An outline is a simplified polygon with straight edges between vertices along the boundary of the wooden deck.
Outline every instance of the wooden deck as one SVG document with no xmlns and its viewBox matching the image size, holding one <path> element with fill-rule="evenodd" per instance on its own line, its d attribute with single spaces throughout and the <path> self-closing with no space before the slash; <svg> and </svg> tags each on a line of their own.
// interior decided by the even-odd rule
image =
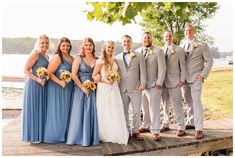
<svg viewBox="0 0 235 158">
<path fill-rule="evenodd" d="M 148 133 L 143 134 L 145 141 L 137 141 L 132 138 L 129 140 L 128 145 L 122 145 L 111 143 L 101 143 L 100 145 L 88 147 L 83 147 L 79 145 L 75 145 L 71 146 L 64 144 L 44 144 L 46 143 L 34 144 L 30 143 L 21 141 L 21 118 L 19 115 L 16 119 L 3 128 L 2 137 L 2 156 L 42 156 L 49 155 L 54 156 L 59 155 L 64 156 L 68 155 L 73 156 L 77 155 L 79 156 L 83 155 L 87 156 L 96 155 L 153 155 L 157 156 L 162 155 L 174 156 L 179 155 L 187 155 L 209 151 L 216 150 L 224 149 L 233 147 L 233 126 L 232 119 L 221 120 L 213 121 L 209 121 L 205 122 L 204 131 L 205 137 L 201 140 L 196 140 L 192 137 L 194 137 L 194 130 L 187 130 L 187 135 L 180 138 L 175 136 L 175 128 L 168 132 L 161 134 L 161 140 L 157 142 L 152 139 L 150 134 Z"/>
<path fill-rule="evenodd" d="M 3 75 L 2 77 L 2 81 L 5 82 L 24 82 L 25 81 L 25 77 L 19 76 L 7 76 Z"/>
</svg>

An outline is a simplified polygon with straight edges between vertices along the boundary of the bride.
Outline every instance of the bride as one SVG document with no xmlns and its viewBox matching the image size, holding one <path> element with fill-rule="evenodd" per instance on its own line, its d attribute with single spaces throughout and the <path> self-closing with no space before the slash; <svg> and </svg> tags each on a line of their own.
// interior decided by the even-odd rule
<svg viewBox="0 0 235 158">
<path fill-rule="evenodd" d="M 115 45 L 113 41 L 108 41 L 103 45 L 101 55 L 101 59 L 98 59 L 92 77 L 95 78 L 100 73 L 101 77 L 101 81 L 97 85 L 96 102 L 97 100 L 97 112 L 99 131 L 99 137 L 101 141 L 105 142 L 109 142 L 121 144 L 125 144 L 126 145 L 128 141 L 129 135 L 126 124 L 122 100 L 117 80 L 113 80 L 106 76 L 111 72 L 109 71 L 117 71 L 118 67 L 114 60 L 114 53 Z"/>
</svg>

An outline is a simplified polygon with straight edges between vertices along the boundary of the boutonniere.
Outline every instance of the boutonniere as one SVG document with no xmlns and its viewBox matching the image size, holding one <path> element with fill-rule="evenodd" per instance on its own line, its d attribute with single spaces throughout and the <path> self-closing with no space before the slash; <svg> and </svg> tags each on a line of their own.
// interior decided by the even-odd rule
<svg viewBox="0 0 235 158">
<path fill-rule="evenodd" d="M 194 42 L 193 45 L 193 49 L 196 49 L 199 45 L 199 44 Z"/>
<path fill-rule="evenodd" d="M 129 53 L 131 54 L 129 54 L 132 60 L 136 55 L 136 54 L 132 52 Z"/>
<path fill-rule="evenodd" d="M 170 51 L 171 56 L 172 55 L 176 53 L 174 49 L 172 48 Z"/>
<path fill-rule="evenodd" d="M 147 55 L 152 55 L 153 54 L 153 50 L 151 49 L 149 49 L 147 53 Z"/>
</svg>

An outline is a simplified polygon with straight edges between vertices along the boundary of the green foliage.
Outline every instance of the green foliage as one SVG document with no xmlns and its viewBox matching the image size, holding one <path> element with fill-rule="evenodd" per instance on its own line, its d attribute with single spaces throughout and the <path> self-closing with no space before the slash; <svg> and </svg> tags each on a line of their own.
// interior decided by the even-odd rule
<svg viewBox="0 0 235 158">
<path fill-rule="evenodd" d="M 199 39 L 205 40 L 211 44 L 213 43 L 213 39 L 207 35 L 203 34 L 205 26 L 202 23 L 204 20 L 213 17 L 219 7 L 216 2 L 101 2 L 103 3 L 95 2 L 89 2 L 86 4 L 92 5 L 94 9 L 91 11 L 87 11 L 87 18 L 90 20 L 94 20 L 101 21 L 108 24 L 112 24 L 117 21 L 120 21 L 124 25 L 128 23 L 136 22 L 134 18 L 138 15 L 142 16 L 142 21 L 140 24 L 143 28 L 144 31 L 148 31 L 152 33 L 154 38 L 154 43 L 158 45 L 163 45 L 162 36 L 165 30 L 171 30 L 174 34 L 174 42 L 178 45 L 184 36 L 184 28 L 186 23 L 192 23 L 196 28 Z"/>
<path fill-rule="evenodd" d="M 112 24 L 117 21 L 121 21 L 123 25 L 128 24 L 126 23 L 136 22 L 135 19 L 135 18 L 142 10 L 148 6 L 152 5 L 151 4 L 150 2 L 100 2 L 88 2 L 86 3 L 93 6 L 93 10 L 91 11 L 87 11 L 87 19 L 90 20 L 94 20 L 101 21 L 105 23 Z"/>
</svg>

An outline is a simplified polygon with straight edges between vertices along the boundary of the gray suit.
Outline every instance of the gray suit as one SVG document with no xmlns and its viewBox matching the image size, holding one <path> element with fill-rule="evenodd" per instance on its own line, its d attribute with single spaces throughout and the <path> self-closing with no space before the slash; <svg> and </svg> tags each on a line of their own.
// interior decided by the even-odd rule
<svg viewBox="0 0 235 158">
<path fill-rule="evenodd" d="M 173 44 L 172 43 L 172 48 L 167 50 L 169 51 L 164 54 L 168 53 L 169 54 L 167 59 L 166 60 L 166 65 L 167 69 L 166 71 L 166 75 L 163 88 L 162 97 L 164 115 L 163 124 L 164 127 L 169 127 L 169 101 L 172 103 L 175 115 L 176 115 L 176 119 L 178 130 L 185 130 L 184 115 L 183 109 L 182 106 L 182 97 L 181 88 L 179 85 L 180 81 L 184 83 L 185 81 L 185 54 L 184 50 L 180 47 Z M 166 46 L 164 46 L 162 50 L 166 50 Z"/>
<path fill-rule="evenodd" d="M 120 89 L 123 102 L 124 106 L 124 110 L 127 126 L 129 132 L 138 133 L 138 130 L 140 126 L 140 114 L 141 96 L 141 92 L 137 91 L 137 88 L 145 88 L 146 84 L 146 68 L 144 59 L 143 55 L 137 53 L 133 51 L 130 51 L 135 54 L 134 58 L 133 56 L 128 67 L 125 66 L 123 56 L 123 52 L 119 54 L 115 57 L 115 60 L 119 68 L 120 76 L 121 78 L 119 84 Z M 130 103 L 131 101 L 133 113 L 133 130 L 131 130 L 129 119 L 129 114 L 128 112 Z"/>
<path fill-rule="evenodd" d="M 189 55 L 186 55 L 186 83 L 184 87 L 184 93 L 186 101 L 188 105 L 191 109 L 190 114 L 191 116 L 188 117 L 188 123 L 189 123 L 196 126 L 195 127 L 196 131 L 201 130 L 203 130 L 203 109 L 201 99 L 201 93 L 203 84 L 203 80 L 196 80 L 199 75 L 206 79 L 208 76 L 213 64 L 213 58 L 210 52 L 209 48 L 207 44 L 203 42 L 195 40 L 194 43 L 195 47 L 191 46 L 191 50 L 189 51 Z M 187 40 L 183 40 L 180 45 L 186 52 L 187 50 Z M 191 120 L 189 119 L 192 115 L 193 117 Z"/>
<path fill-rule="evenodd" d="M 152 54 L 147 54 L 145 58 L 147 74 L 147 84 L 146 88 L 142 93 L 142 102 L 143 120 L 142 127 L 145 128 L 150 128 L 151 133 L 159 133 L 160 131 L 160 105 L 161 95 L 162 89 L 159 89 L 155 88 L 156 83 L 157 84 L 162 86 L 164 81 L 166 70 L 166 64 L 165 62 L 163 50 L 159 47 L 151 46 L 150 49 L 152 50 Z M 135 50 L 137 51 L 141 54 L 144 54 L 144 51 L 142 47 Z"/>
</svg>

